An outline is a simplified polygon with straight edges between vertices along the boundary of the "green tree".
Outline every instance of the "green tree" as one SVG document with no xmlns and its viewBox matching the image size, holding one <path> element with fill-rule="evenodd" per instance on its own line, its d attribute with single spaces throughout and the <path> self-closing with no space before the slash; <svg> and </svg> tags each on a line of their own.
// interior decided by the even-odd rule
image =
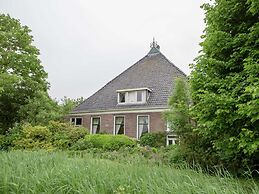
<svg viewBox="0 0 259 194">
<path fill-rule="evenodd" d="M 42 92 L 42 91 L 37 93 L 35 97 L 29 100 L 27 104 L 22 106 L 19 111 L 19 116 L 22 122 L 29 123 L 33 125 L 33 126 L 37 125 L 41 125 L 46 126 L 49 122 L 50 121 L 60 121 L 64 115 L 62 113 L 62 109 L 60 105 L 54 100 L 50 98 L 47 92 Z"/>
<path fill-rule="evenodd" d="M 65 98 L 61 99 L 61 101 L 60 106 L 62 115 L 64 116 L 70 113 L 73 109 L 84 101 L 84 98 L 82 97 L 74 99 L 69 98 L 65 96 L 63 97 Z"/>
<path fill-rule="evenodd" d="M 29 101 L 34 98 L 39 91 L 47 91 L 48 85 L 46 80 L 47 74 L 44 70 L 38 57 L 39 55 L 39 51 L 33 44 L 33 38 L 30 34 L 30 29 L 26 26 L 22 26 L 19 20 L 12 18 L 8 15 L 1 14 L 0 17 L 0 129 L 1 129 L 0 133 L 5 133 L 15 122 L 19 122 L 21 118 L 19 116 L 18 112 L 22 106 L 28 104 Z"/>
<path fill-rule="evenodd" d="M 216 0 L 213 5 L 206 4 L 202 6 L 206 12 L 206 28 L 203 36 L 204 40 L 201 44 L 202 48 L 201 54 L 197 59 L 190 77 L 192 90 L 192 97 L 194 105 L 192 113 L 197 123 L 195 130 L 207 144 L 200 145 L 206 158 L 216 157 L 215 164 L 221 164 L 228 168 L 236 171 L 248 167 L 258 169 L 259 157 L 259 57 L 259 0 Z"/>
<path fill-rule="evenodd" d="M 191 102 L 188 84 L 186 80 L 182 78 L 177 78 L 175 81 L 175 87 L 173 91 L 171 96 L 169 98 L 169 102 L 168 102 L 170 110 L 165 112 L 164 115 L 165 118 L 169 124 L 169 128 L 176 133 L 184 138 L 187 137 L 183 134 L 189 133 L 191 130 L 191 121 L 189 113 L 189 110 Z"/>
</svg>

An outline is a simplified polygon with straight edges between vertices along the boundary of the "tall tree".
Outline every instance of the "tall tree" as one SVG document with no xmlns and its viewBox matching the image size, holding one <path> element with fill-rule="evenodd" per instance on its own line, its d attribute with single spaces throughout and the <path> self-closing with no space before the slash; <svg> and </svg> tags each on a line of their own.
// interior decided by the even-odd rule
<svg viewBox="0 0 259 194">
<path fill-rule="evenodd" d="M 27 104 L 29 100 L 34 98 L 39 91 L 47 91 L 48 85 L 46 80 L 47 74 L 44 70 L 39 59 L 39 51 L 33 44 L 33 38 L 30 34 L 31 30 L 26 26 L 22 26 L 19 20 L 12 18 L 8 15 L 1 14 L 0 17 L 0 129 L 1 129 L 0 133 L 5 133 L 14 123 L 19 121 L 20 119 L 18 112 L 22 106 Z"/>
<path fill-rule="evenodd" d="M 173 91 L 171 96 L 169 98 L 169 107 L 170 109 L 164 113 L 165 118 L 169 124 L 170 129 L 175 132 L 183 138 L 185 138 L 187 133 L 191 132 L 191 121 L 189 113 L 189 109 L 191 102 L 188 84 L 186 80 L 182 78 L 177 78 L 175 81 L 175 87 Z"/>
<path fill-rule="evenodd" d="M 194 103 L 193 111 L 193 115 L 197 122 L 197 126 L 195 130 L 208 142 L 203 148 L 203 152 L 210 153 L 207 157 L 216 156 L 218 159 L 217 164 L 224 164 L 225 166 L 236 170 L 246 166 L 253 168 L 258 168 L 259 158 L 259 0 L 216 0 L 213 5 L 206 4 L 202 6 L 206 12 L 206 26 L 204 40 L 201 44 L 202 48 L 202 52 L 193 68 L 191 75 L 192 98 Z"/>
</svg>

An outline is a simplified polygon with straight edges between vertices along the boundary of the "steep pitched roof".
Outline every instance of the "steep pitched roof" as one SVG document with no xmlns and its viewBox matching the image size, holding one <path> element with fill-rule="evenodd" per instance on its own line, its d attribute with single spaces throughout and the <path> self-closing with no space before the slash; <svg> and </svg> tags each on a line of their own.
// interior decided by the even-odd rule
<svg viewBox="0 0 259 194">
<path fill-rule="evenodd" d="M 143 58 L 116 77 L 74 109 L 71 113 L 87 112 L 112 111 L 127 109 L 138 109 L 161 108 L 166 108 L 167 106 L 168 99 L 171 94 L 174 84 L 173 80 L 177 77 L 185 77 L 186 75 L 177 67 L 164 56 L 160 51 L 157 44 L 158 48 L 151 47 L 150 52 Z M 124 105 L 118 105 L 117 100 L 117 90 L 127 89 L 131 89 L 133 88 L 148 88 L 152 90 L 152 91 L 148 100 L 146 104 Z"/>
</svg>

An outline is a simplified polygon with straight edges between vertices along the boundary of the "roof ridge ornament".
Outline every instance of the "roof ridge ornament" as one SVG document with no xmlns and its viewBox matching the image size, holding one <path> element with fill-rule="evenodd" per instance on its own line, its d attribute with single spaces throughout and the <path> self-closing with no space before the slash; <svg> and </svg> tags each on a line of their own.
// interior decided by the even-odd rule
<svg viewBox="0 0 259 194">
<path fill-rule="evenodd" d="M 160 53 L 160 47 L 157 43 L 157 40 L 156 42 L 154 37 L 153 36 L 153 41 L 150 45 L 151 50 L 149 51 L 148 55 L 150 55 Z"/>
</svg>

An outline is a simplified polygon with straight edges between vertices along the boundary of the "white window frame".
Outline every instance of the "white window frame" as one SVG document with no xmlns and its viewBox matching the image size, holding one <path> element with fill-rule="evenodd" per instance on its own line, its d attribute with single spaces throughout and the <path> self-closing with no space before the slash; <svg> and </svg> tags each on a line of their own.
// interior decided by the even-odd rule
<svg viewBox="0 0 259 194">
<path fill-rule="evenodd" d="M 115 123 L 116 125 L 115 121 L 116 123 L 116 117 L 123 117 L 124 119 L 124 136 L 126 133 L 125 125 L 126 127 L 125 122 L 125 115 L 114 115 L 114 125 L 113 134 L 116 135 L 117 135 L 116 132 L 116 128 Z"/>
<path fill-rule="evenodd" d="M 179 136 L 178 136 L 174 134 L 168 134 L 166 138 L 166 145 L 169 146 L 170 144 L 169 143 L 170 140 L 174 142 L 170 145 L 177 145 L 176 144 L 177 139 L 180 143 L 180 139 Z M 175 136 L 173 137 L 168 137 L 170 136 Z"/>
<path fill-rule="evenodd" d="M 142 117 L 140 116 L 144 117 L 144 116 L 148 117 L 148 133 L 150 133 L 150 115 L 137 115 L 137 124 L 136 122 L 137 126 L 137 131 L 136 138 L 139 139 L 140 139 L 139 136 L 139 125 L 138 120 L 139 122 L 139 117 Z"/>
<path fill-rule="evenodd" d="M 147 103 L 147 101 L 150 95 L 151 90 L 148 88 L 137 88 L 133 89 L 128 89 L 120 90 L 116 90 L 117 94 L 117 102 L 119 105 L 130 104 L 142 104 Z M 130 92 L 134 92 L 135 97 L 135 101 L 133 102 L 129 102 L 129 94 Z M 142 92 L 142 101 L 137 101 L 137 92 L 140 91 Z M 125 93 L 125 102 L 120 102 L 120 93 Z"/>
<path fill-rule="evenodd" d="M 101 130 L 101 117 L 99 116 L 92 116 L 91 119 L 90 134 L 94 134 L 92 130 L 93 130 L 92 127 L 94 117 L 95 118 L 99 118 L 100 120 L 100 132 Z M 95 132 L 95 134 L 96 134 L 96 133 Z"/>
<path fill-rule="evenodd" d="M 83 125 L 83 117 L 71 117 L 70 119 L 70 123 L 73 125 L 78 127 Z M 81 120 L 81 125 L 76 125 L 76 119 L 81 119 L 82 121 Z M 72 119 L 75 119 L 75 121 L 73 124 Z"/>
</svg>

